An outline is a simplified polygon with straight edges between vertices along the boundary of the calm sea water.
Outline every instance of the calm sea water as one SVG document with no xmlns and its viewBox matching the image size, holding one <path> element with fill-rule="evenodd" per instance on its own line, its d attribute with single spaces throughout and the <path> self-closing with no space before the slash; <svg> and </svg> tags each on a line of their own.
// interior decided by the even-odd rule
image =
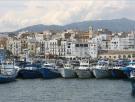
<svg viewBox="0 0 135 102">
<path fill-rule="evenodd" d="M 78 79 L 60 79 L 44 80 L 40 79 L 28 80 L 22 80 L 20 79 L 16 81 L 11 83 L 5 84 L 0 84 L 0 102 L 135 102 L 135 98 L 131 96 L 131 87 L 130 82 L 121 80 L 115 80 L 99 79 L 101 80 L 91 79 L 84 80 Z"/>
</svg>

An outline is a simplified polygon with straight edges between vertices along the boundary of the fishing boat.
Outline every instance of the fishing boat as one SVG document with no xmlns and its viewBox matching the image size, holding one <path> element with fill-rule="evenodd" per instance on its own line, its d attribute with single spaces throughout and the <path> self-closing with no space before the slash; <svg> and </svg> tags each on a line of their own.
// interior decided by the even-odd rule
<svg viewBox="0 0 135 102">
<path fill-rule="evenodd" d="M 14 63 L 14 67 L 17 71 L 18 72 L 23 68 L 26 63 L 23 61 L 15 61 Z"/>
<path fill-rule="evenodd" d="M 109 67 L 109 61 L 105 60 L 100 60 L 102 61 L 98 61 L 97 65 L 94 67 L 93 72 L 93 73 L 96 78 L 110 78 L 111 76 L 111 74 L 109 70 L 108 71 Z"/>
<path fill-rule="evenodd" d="M 131 60 L 129 63 L 129 65 L 128 65 L 121 70 L 126 74 L 129 79 L 130 77 L 130 75 L 131 71 L 135 70 L 135 61 Z"/>
<path fill-rule="evenodd" d="M 60 71 L 62 77 L 65 78 L 73 78 L 77 77 L 74 69 L 73 65 L 72 65 L 69 63 L 65 64 L 64 63 L 64 68 L 61 68 Z"/>
<path fill-rule="evenodd" d="M 110 67 L 109 69 L 112 76 L 112 78 L 127 78 L 127 76 L 123 71 L 122 69 L 126 66 L 126 63 L 123 62 L 123 60 L 115 60 L 117 61 L 113 61 L 111 69 Z"/>
<path fill-rule="evenodd" d="M 108 69 L 111 71 L 112 78 L 127 78 L 127 76 L 122 70 L 123 66 L 117 65 L 115 65 L 112 69 Z"/>
<path fill-rule="evenodd" d="M 135 70 L 133 70 L 132 72 L 131 70 L 130 76 L 132 88 L 132 94 L 131 92 L 132 96 L 135 96 Z"/>
<path fill-rule="evenodd" d="M 18 76 L 19 78 L 28 79 L 40 78 L 41 76 L 41 75 L 38 70 L 38 67 L 34 64 L 28 63 L 22 66 L 24 67 L 20 69 L 18 73 Z"/>
<path fill-rule="evenodd" d="M 79 66 L 77 70 L 76 68 L 76 71 L 78 78 L 92 78 L 93 77 L 92 70 L 90 67 L 90 65 L 89 60 L 81 60 L 80 63 L 80 68 Z"/>
<path fill-rule="evenodd" d="M 78 67 L 80 66 L 80 61 L 74 60 L 69 62 L 72 63 L 70 64 L 77 68 Z"/>
<path fill-rule="evenodd" d="M 22 68 L 20 70 L 19 68 L 18 75 L 19 78 L 27 79 L 31 79 L 40 78 L 41 77 L 41 73 L 39 72 L 39 68 L 42 67 L 38 65 L 40 64 L 34 63 L 32 59 L 30 59 L 29 54 L 29 50 L 28 49 L 24 49 L 25 57 L 24 56 L 24 61 L 20 63 L 19 62 L 19 66 Z"/>
<path fill-rule="evenodd" d="M 14 68 L 14 64 L 12 63 L 5 62 L 7 63 L 1 63 L 0 68 L 0 83 L 5 83 L 13 81 L 15 81 L 17 74 L 17 72 Z"/>
<path fill-rule="evenodd" d="M 40 73 L 42 78 L 46 79 L 57 78 L 61 76 L 58 70 L 54 64 L 45 62 L 42 67 L 38 69 Z"/>
</svg>

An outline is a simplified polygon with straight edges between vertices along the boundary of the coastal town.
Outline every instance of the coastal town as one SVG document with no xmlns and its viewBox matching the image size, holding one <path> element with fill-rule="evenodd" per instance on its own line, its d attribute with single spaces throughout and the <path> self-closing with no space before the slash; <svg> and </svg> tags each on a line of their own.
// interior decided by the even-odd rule
<svg viewBox="0 0 135 102">
<path fill-rule="evenodd" d="M 113 32 L 108 30 L 110 29 L 102 28 L 96 30 L 91 26 L 90 26 L 87 31 L 82 31 L 70 29 L 65 30 L 60 32 L 52 31 L 50 30 L 42 32 L 33 32 L 23 31 L 11 36 L 11 35 L 4 36 L 0 38 L 0 49 L 3 50 L 1 49 L 7 50 L 10 55 L 10 56 L 20 58 L 20 59 L 24 57 L 26 53 L 25 50 L 28 50 L 29 57 L 36 58 L 36 57 L 47 58 L 67 58 L 71 59 L 82 58 L 88 58 L 95 59 L 99 58 L 114 59 L 130 59 L 135 57 L 135 33 L 134 31 L 128 32 Z"/>
<path fill-rule="evenodd" d="M 135 13 L 135 0 L 0 0 L 0 102 L 135 102 Z"/>
</svg>

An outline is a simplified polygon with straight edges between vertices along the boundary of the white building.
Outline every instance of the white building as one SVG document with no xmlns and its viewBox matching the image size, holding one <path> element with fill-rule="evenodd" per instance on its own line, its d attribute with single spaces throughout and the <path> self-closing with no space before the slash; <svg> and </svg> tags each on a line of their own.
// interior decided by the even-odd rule
<svg viewBox="0 0 135 102">
<path fill-rule="evenodd" d="M 126 39 L 128 40 L 128 48 L 130 49 L 134 49 L 135 51 L 135 36 L 134 32 L 132 32 L 129 34 L 128 35 Z"/>
<path fill-rule="evenodd" d="M 14 56 L 18 56 L 21 52 L 21 41 L 13 38 L 9 38 L 7 44 L 7 49 L 12 52 L 12 53 Z"/>
<path fill-rule="evenodd" d="M 89 54 L 91 57 L 92 58 L 97 58 L 98 56 L 98 47 L 96 43 L 91 43 L 90 41 L 89 46 Z"/>
<path fill-rule="evenodd" d="M 48 46 L 49 50 L 49 53 L 53 55 L 58 55 L 58 40 L 54 39 L 52 40 L 50 40 L 49 43 L 49 48 Z"/>
<path fill-rule="evenodd" d="M 72 55 L 76 57 L 90 57 L 89 50 L 89 46 L 87 42 L 83 43 L 85 42 L 79 42 L 77 41 L 73 43 L 72 46 Z"/>
<path fill-rule="evenodd" d="M 108 45 L 109 35 L 107 34 L 101 34 L 97 36 L 96 36 L 93 38 L 92 38 L 91 42 L 97 45 L 97 46 L 99 50 L 103 50 L 104 48 L 104 50 L 108 49 Z"/>
<path fill-rule="evenodd" d="M 44 34 L 36 33 L 35 35 L 35 39 L 40 42 L 42 40 L 44 40 Z"/>
<path fill-rule="evenodd" d="M 135 36 L 132 32 L 132 34 L 127 34 L 126 38 L 124 35 L 124 37 L 121 35 L 116 34 L 116 35 L 113 36 L 110 42 L 109 47 L 110 50 L 134 50 L 135 48 Z"/>
<path fill-rule="evenodd" d="M 66 44 L 66 57 L 73 57 L 73 41 L 67 41 Z"/>
<path fill-rule="evenodd" d="M 58 49 L 58 55 L 62 57 L 65 57 L 66 55 L 66 51 L 67 41 L 65 40 L 59 40 Z"/>
</svg>

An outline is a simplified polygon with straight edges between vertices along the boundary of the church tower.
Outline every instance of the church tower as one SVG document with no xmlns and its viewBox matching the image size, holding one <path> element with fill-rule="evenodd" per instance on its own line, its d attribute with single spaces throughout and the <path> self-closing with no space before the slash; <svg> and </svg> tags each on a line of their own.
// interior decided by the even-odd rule
<svg viewBox="0 0 135 102">
<path fill-rule="evenodd" d="M 92 38 L 94 33 L 93 27 L 91 25 L 89 28 L 89 38 Z"/>
</svg>

